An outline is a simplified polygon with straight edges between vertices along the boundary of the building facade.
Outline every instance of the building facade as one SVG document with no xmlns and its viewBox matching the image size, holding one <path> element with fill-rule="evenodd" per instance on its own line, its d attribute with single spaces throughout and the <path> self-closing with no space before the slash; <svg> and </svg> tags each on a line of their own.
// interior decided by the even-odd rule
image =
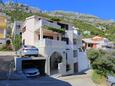
<svg viewBox="0 0 115 86">
<path fill-rule="evenodd" d="M 113 43 L 106 38 L 100 37 L 101 36 L 96 36 L 92 38 L 88 38 L 82 39 L 84 44 L 84 48 L 87 49 L 92 49 L 90 48 L 98 49 L 102 49 L 107 50 L 112 48 L 113 47 Z"/>
<path fill-rule="evenodd" d="M 12 26 L 12 36 L 16 37 L 14 36 L 18 35 L 21 35 L 22 33 L 21 26 L 22 28 L 23 22 L 21 21 L 14 21 L 13 25 Z"/>
<path fill-rule="evenodd" d="M 0 14 L 0 45 L 5 44 L 6 40 L 6 35 L 7 23 L 7 19 L 5 15 L 6 14 Z"/>
<path fill-rule="evenodd" d="M 45 73 L 47 73 L 49 75 L 58 74 L 65 75 L 72 74 L 75 72 L 80 72 L 86 69 L 88 69 L 89 65 L 89 64 L 86 53 L 82 48 L 82 41 L 81 34 L 77 31 L 75 27 L 71 25 L 65 23 L 53 21 L 43 18 L 36 16 L 32 16 L 27 18 L 26 19 L 23 25 L 22 30 L 22 41 L 24 45 L 32 45 L 36 46 L 39 50 L 39 54 L 46 58 L 45 67 Z"/>
</svg>

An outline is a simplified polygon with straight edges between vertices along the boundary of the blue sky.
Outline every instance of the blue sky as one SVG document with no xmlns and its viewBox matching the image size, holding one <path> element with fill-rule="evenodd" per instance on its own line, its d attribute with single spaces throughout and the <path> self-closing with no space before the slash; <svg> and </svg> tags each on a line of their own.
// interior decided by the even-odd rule
<svg viewBox="0 0 115 86">
<path fill-rule="evenodd" d="M 87 14 L 91 14 L 105 19 L 114 19 L 115 21 L 115 0 L 17 0 L 19 2 L 24 3 L 28 5 L 40 8 L 42 10 L 52 11 L 55 10 L 60 10 L 71 11 L 83 13 Z M 6 1 L 8 0 L 4 0 L 2 1 Z M 17 1 L 15 0 L 13 0 L 15 1 Z"/>
</svg>

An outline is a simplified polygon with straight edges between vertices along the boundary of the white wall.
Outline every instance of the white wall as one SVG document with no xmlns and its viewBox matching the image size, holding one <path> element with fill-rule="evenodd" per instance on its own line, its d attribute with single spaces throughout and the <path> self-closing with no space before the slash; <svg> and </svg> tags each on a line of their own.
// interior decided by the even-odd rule
<svg viewBox="0 0 115 86">
<path fill-rule="evenodd" d="M 29 18 L 31 19 L 27 19 L 25 25 L 26 30 L 23 34 L 22 32 L 22 42 L 25 38 L 25 44 L 28 45 L 34 45 L 34 40 L 35 42 L 34 37 L 34 33 L 35 27 L 34 29 L 35 25 L 35 19 L 33 18 Z"/>
<path fill-rule="evenodd" d="M 63 66 L 66 67 L 66 63 L 67 64 L 69 64 L 71 68 L 71 69 L 68 73 L 68 74 L 72 74 L 74 70 L 74 62 L 75 64 L 78 60 L 78 65 L 79 69 L 77 70 L 81 71 L 88 68 L 88 60 L 86 56 L 86 55 L 85 51 L 84 53 L 78 53 L 78 57 L 76 58 L 73 57 L 73 50 L 78 50 L 78 48 L 82 45 L 81 43 L 81 39 L 76 37 L 76 38 L 78 41 L 77 45 L 73 45 L 73 38 L 75 38 L 74 35 L 73 31 L 71 26 L 69 26 L 69 30 L 67 30 L 65 36 L 69 38 L 69 45 L 68 45 L 64 42 L 56 40 L 45 40 L 47 39 L 39 40 L 35 40 L 36 38 L 35 39 L 35 34 L 34 32 L 38 30 L 40 30 L 38 29 L 42 27 L 41 26 L 44 22 L 41 21 L 43 20 L 35 21 L 38 19 L 34 18 L 29 18 L 26 20 L 25 27 L 26 25 L 26 30 L 22 35 L 22 39 L 25 39 L 25 44 L 28 45 L 33 45 L 39 48 L 40 51 L 38 52 L 41 54 L 45 57 L 47 57 L 48 61 L 47 59 L 47 65 L 45 65 L 49 68 L 47 68 L 47 72 L 49 73 L 50 65 L 49 66 L 50 60 L 49 62 L 50 56 L 53 54 L 51 53 L 57 52 L 61 53 L 64 58 Z M 66 49 L 69 49 L 69 51 L 67 51 L 68 55 L 67 53 L 68 56 L 67 63 L 66 62 Z M 54 27 L 56 25 L 54 24 L 50 24 L 49 22 L 49 25 Z M 76 46 L 78 47 L 75 47 Z"/>
<path fill-rule="evenodd" d="M 89 68 L 89 61 L 87 57 L 86 52 L 79 52 L 78 57 L 78 72 L 81 72 Z"/>
</svg>

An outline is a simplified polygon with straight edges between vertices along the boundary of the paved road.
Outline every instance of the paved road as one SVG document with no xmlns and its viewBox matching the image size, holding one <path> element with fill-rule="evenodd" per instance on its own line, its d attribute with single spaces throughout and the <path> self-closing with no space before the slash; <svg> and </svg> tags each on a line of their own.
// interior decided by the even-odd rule
<svg viewBox="0 0 115 86">
<path fill-rule="evenodd" d="M 0 81 L 0 86 L 73 86 L 67 82 L 61 80 L 55 79 L 51 77 L 45 76 L 47 77 L 42 77 L 38 79 L 28 80 L 16 80 L 8 81 L 6 80 Z"/>
<path fill-rule="evenodd" d="M 65 81 L 69 83 L 73 86 L 96 86 L 96 84 L 94 84 L 90 77 L 91 77 L 91 71 L 87 71 L 86 73 L 77 75 L 68 76 L 64 77 L 60 77 L 59 79 Z"/>
</svg>

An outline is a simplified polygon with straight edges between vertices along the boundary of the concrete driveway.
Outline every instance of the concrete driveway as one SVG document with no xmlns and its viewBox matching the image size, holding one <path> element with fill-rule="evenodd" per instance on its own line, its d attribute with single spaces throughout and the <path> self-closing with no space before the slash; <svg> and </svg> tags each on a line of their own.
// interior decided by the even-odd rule
<svg viewBox="0 0 115 86">
<path fill-rule="evenodd" d="M 90 70 L 88 71 L 87 71 L 84 73 L 79 74 L 75 75 L 68 76 L 62 77 L 57 78 L 64 81 L 65 81 L 69 83 L 73 86 L 97 86 L 91 79 L 91 72 L 93 71 Z"/>
</svg>

